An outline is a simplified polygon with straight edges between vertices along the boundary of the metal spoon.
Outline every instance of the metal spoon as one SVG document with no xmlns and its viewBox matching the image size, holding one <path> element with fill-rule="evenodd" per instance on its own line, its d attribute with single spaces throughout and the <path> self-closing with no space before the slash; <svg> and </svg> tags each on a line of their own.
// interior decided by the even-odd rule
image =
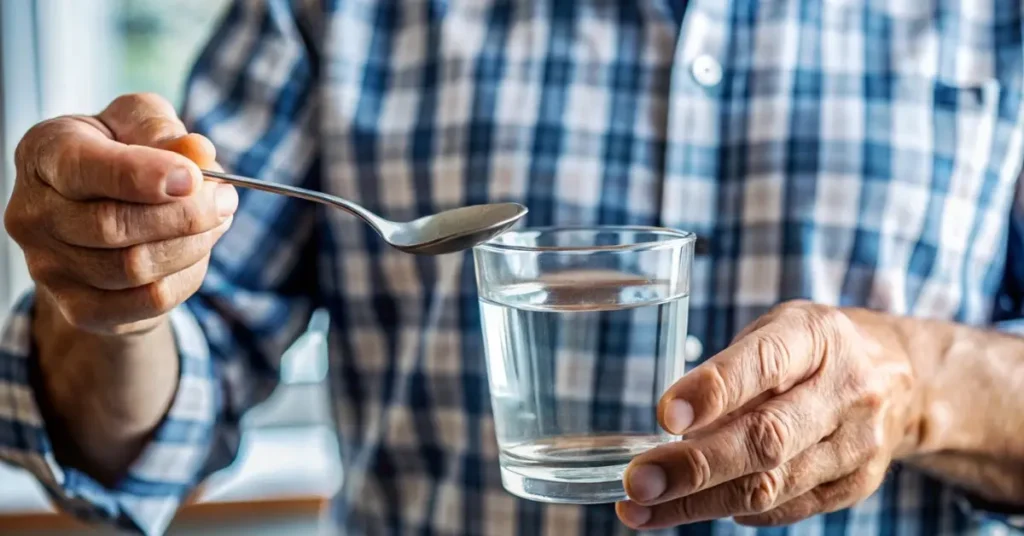
<svg viewBox="0 0 1024 536">
<path fill-rule="evenodd" d="M 202 170 L 203 174 L 216 180 L 237 186 L 261 190 L 320 203 L 342 209 L 364 220 L 390 245 L 402 251 L 413 254 L 434 255 L 456 252 L 473 247 L 504 232 L 527 213 L 526 207 L 516 203 L 502 203 L 479 205 L 456 208 L 407 222 L 394 222 L 383 218 L 355 203 L 339 197 L 307 189 L 209 170 Z"/>
</svg>

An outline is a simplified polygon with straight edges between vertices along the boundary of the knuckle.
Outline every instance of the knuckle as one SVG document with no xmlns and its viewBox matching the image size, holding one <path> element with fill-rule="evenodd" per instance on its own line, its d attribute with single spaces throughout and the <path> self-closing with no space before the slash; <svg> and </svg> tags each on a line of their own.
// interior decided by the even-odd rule
<svg viewBox="0 0 1024 536">
<path fill-rule="evenodd" d="M 863 408 L 867 410 L 873 415 L 882 411 L 886 401 L 885 395 L 878 389 L 874 387 L 866 387 L 859 393 L 859 405 Z"/>
<path fill-rule="evenodd" d="M 742 506 L 746 512 L 757 513 L 765 512 L 774 507 L 780 495 L 782 486 L 782 480 L 776 471 L 768 471 L 753 476 L 748 482 L 747 489 L 745 489 L 743 494 L 745 502 Z"/>
<path fill-rule="evenodd" d="M 882 429 L 872 427 L 868 434 L 865 435 L 865 440 L 863 449 L 864 453 L 861 461 L 868 461 L 881 453 L 884 447 L 884 441 Z"/>
<path fill-rule="evenodd" d="M 780 306 L 779 315 L 788 319 L 795 324 L 819 332 L 825 332 L 834 331 L 838 326 L 842 326 L 847 319 L 845 315 L 838 308 L 825 306 L 804 300 L 793 300 Z"/>
<path fill-rule="evenodd" d="M 14 157 L 15 165 L 19 168 L 23 168 L 31 161 L 32 155 L 34 149 L 33 145 L 34 135 L 38 134 L 37 129 L 41 127 L 38 125 L 29 130 L 21 139 L 15 148 Z"/>
<path fill-rule="evenodd" d="M 23 244 L 26 238 L 26 233 L 28 226 L 24 225 L 24 215 L 20 208 L 20 204 L 12 197 L 5 210 L 4 215 L 4 228 L 8 235 L 18 244 Z"/>
<path fill-rule="evenodd" d="M 26 251 L 25 259 L 28 272 L 31 279 L 36 282 L 45 285 L 52 283 L 56 280 L 60 271 L 60 264 L 51 260 L 46 256 Z"/>
<path fill-rule="evenodd" d="M 748 448 L 752 455 L 755 470 L 766 470 L 778 467 L 785 461 L 787 445 L 791 435 L 782 418 L 777 411 L 767 408 L 759 408 L 750 413 L 748 419 Z"/>
<path fill-rule="evenodd" d="M 51 135 L 47 135 L 44 142 L 37 144 L 34 152 L 35 172 L 44 174 L 52 179 L 56 179 L 55 184 L 63 184 L 81 172 L 79 168 L 70 166 L 78 164 L 80 145 L 76 143 L 70 143 L 65 134 L 57 127 L 53 127 Z"/>
<path fill-rule="evenodd" d="M 135 114 L 146 108 L 156 107 L 159 109 L 167 108 L 171 105 L 163 97 L 158 94 L 150 92 L 136 92 L 121 95 L 114 99 L 109 106 L 110 109 Z"/>
<path fill-rule="evenodd" d="M 120 251 L 121 263 L 121 267 L 123 279 L 131 286 L 136 286 L 149 283 L 151 280 L 153 272 L 152 265 L 152 258 L 148 247 L 144 245 L 139 245 L 126 248 Z"/>
<path fill-rule="evenodd" d="M 853 341 L 858 340 L 860 336 L 850 319 L 839 308 L 827 307 L 819 307 L 812 318 L 813 333 L 818 333 L 827 343 L 834 355 L 845 357 L 850 356 L 854 347 Z"/>
<path fill-rule="evenodd" d="M 175 220 L 176 226 L 184 236 L 191 236 L 205 232 L 208 222 L 201 210 L 194 204 L 190 202 L 181 201 L 174 204 L 175 210 L 173 217 Z"/>
<path fill-rule="evenodd" d="M 854 439 L 844 443 L 842 454 L 843 458 L 849 460 L 852 465 L 862 466 L 870 462 L 883 450 L 884 446 L 883 430 L 879 427 L 869 422 L 860 424 L 860 430 L 856 432 Z"/>
<path fill-rule="evenodd" d="M 4 227 L 8 234 L 15 242 L 24 247 L 27 243 L 32 242 L 34 237 L 51 232 L 52 223 L 48 221 L 51 210 L 49 205 L 36 189 L 18 181 L 15 185 L 11 196 L 4 211 Z"/>
<path fill-rule="evenodd" d="M 76 328 L 84 330 L 90 330 L 95 327 L 96 315 L 92 309 L 88 300 L 81 300 L 62 294 L 55 296 L 55 301 L 66 322 Z"/>
<path fill-rule="evenodd" d="M 109 246 L 116 246 L 124 243 L 128 239 L 130 224 L 128 214 L 121 204 L 113 201 L 101 201 L 94 205 L 95 215 L 94 219 L 96 227 L 97 238 L 103 244 Z"/>
<path fill-rule="evenodd" d="M 178 121 L 173 105 L 159 94 L 146 92 L 123 94 L 112 101 L 105 113 L 121 118 L 131 124 L 135 130 L 156 141 L 168 135 L 170 130 Z"/>
<path fill-rule="evenodd" d="M 683 493 L 688 494 L 705 488 L 711 480 L 711 468 L 707 457 L 698 449 L 687 447 L 682 450 L 679 457 L 681 468 L 680 474 L 683 475 L 680 481 Z"/>
<path fill-rule="evenodd" d="M 774 385 L 782 381 L 788 373 L 788 352 L 784 343 L 778 334 L 767 332 L 757 334 L 754 348 L 759 375 L 767 382 Z"/>
<path fill-rule="evenodd" d="M 837 483 L 828 489 L 821 497 L 821 502 L 826 506 L 832 506 L 849 500 L 857 496 L 860 490 L 866 487 L 867 479 L 865 471 L 858 471 L 852 475 L 849 479 L 844 482 Z"/>
<path fill-rule="evenodd" d="M 148 285 L 148 305 L 152 312 L 158 315 L 162 315 L 167 313 L 177 306 L 177 294 L 170 281 L 166 278 Z"/>
<path fill-rule="evenodd" d="M 820 323 L 838 330 L 844 328 L 850 324 L 849 318 L 839 308 L 819 306 L 815 308 L 814 318 Z"/>
<path fill-rule="evenodd" d="M 868 495 L 870 493 L 871 473 L 867 470 L 860 470 L 851 475 L 848 479 L 836 483 L 832 486 L 825 489 L 821 497 L 821 502 L 827 507 L 832 507 L 849 502 L 858 498 Z"/>
<path fill-rule="evenodd" d="M 694 372 L 701 375 L 698 379 L 697 383 L 703 387 L 698 394 L 704 407 L 706 412 L 713 415 L 721 415 L 729 405 L 729 390 L 724 375 L 718 366 L 712 365 Z"/>
<path fill-rule="evenodd" d="M 667 509 L 667 516 L 669 519 L 682 520 L 687 520 L 695 518 L 695 506 L 691 497 L 683 497 L 683 498 L 668 502 L 658 507 Z"/>
<path fill-rule="evenodd" d="M 127 94 L 124 94 L 117 97 L 112 101 L 108 107 L 109 109 L 118 110 L 124 109 L 131 110 L 139 107 L 143 102 L 145 93 L 131 93 Z"/>
<path fill-rule="evenodd" d="M 883 411 L 886 404 L 887 398 L 882 381 L 871 377 L 871 371 L 867 370 L 868 364 L 856 367 L 848 373 L 842 385 L 845 393 L 844 397 L 853 408 L 861 410 L 868 415 L 875 415 Z"/>
<path fill-rule="evenodd" d="M 41 152 L 53 149 L 54 141 L 66 131 L 66 118 L 55 118 L 37 124 L 30 128 L 22 138 L 15 149 L 15 163 L 20 166 L 25 166 L 29 169 L 33 169 L 33 163 L 40 159 Z"/>
<path fill-rule="evenodd" d="M 780 319 L 800 321 L 805 321 L 810 315 L 813 310 L 819 306 L 807 300 L 799 299 L 782 302 L 770 310 L 769 314 Z"/>
</svg>

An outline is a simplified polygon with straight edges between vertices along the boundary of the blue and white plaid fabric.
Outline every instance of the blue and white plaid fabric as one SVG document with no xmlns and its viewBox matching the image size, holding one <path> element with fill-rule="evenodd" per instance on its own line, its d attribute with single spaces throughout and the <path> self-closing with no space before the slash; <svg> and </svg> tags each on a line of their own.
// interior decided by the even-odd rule
<svg viewBox="0 0 1024 536">
<path fill-rule="evenodd" d="M 644 224 L 695 230 L 708 245 L 694 266 L 689 328 L 711 356 L 741 327 L 781 300 L 797 297 L 980 325 L 1007 325 L 1024 314 L 1024 211 L 1018 181 L 1024 160 L 1024 24 L 1020 0 L 688 0 L 646 0 L 526 0 L 237 1 L 200 59 L 190 84 L 184 115 L 192 129 L 214 139 L 225 167 L 241 173 L 322 189 L 351 199 L 396 220 L 466 204 L 513 200 L 530 206 L 529 224 Z M 347 479 L 331 513 L 340 534 L 625 535 L 610 506 L 551 506 L 516 499 L 501 489 L 470 256 L 423 258 L 388 250 L 368 228 L 345 214 L 261 192 L 245 191 L 233 227 L 216 248 L 205 286 L 172 317 L 185 364 L 181 392 L 155 440 L 117 489 L 107 489 L 55 461 L 30 386 L 29 298 L 11 317 L 0 354 L 0 456 L 33 471 L 64 507 L 84 516 L 103 517 L 156 534 L 166 526 L 182 494 L 209 472 L 230 462 L 240 414 L 274 388 L 281 351 L 302 331 L 311 309 L 324 305 L 332 314 L 330 378 Z M 789 528 L 757 531 L 723 521 L 678 529 L 688 535 L 808 534 L 1007 534 L 1013 520 L 966 508 L 952 488 L 898 466 L 878 493 L 850 510 L 819 516 Z"/>
</svg>

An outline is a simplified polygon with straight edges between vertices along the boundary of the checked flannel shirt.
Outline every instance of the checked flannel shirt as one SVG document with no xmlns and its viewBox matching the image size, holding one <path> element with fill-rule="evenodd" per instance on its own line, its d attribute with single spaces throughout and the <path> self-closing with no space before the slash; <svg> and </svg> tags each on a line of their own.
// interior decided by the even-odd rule
<svg viewBox="0 0 1024 536">
<path fill-rule="evenodd" d="M 1019 0 L 688 0 L 252 0 L 235 2 L 196 63 L 183 109 L 186 124 L 215 141 L 223 165 L 234 172 L 329 191 L 399 221 L 466 204 L 513 200 L 530 207 L 527 225 L 626 224 L 667 226 L 696 232 L 705 242 L 693 268 L 690 332 L 712 356 L 743 326 L 782 300 L 798 297 L 1010 330 L 1024 314 L 1024 208 L 1019 179 L 1024 161 L 1024 8 Z M 25 297 L 7 323 L 0 345 L 0 459 L 32 470 L 61 506 L 80 515 L 151 533 L 165 529 L 183 494 L 210 472 L 231 462 L 240 414 L 267 396 L 278 378 L 278 358 L 318 306 L 332 313 L 329 377 L 346 478 L 325 525 L 340 534 L 618 535 L 630 532 L 616 520 L 612 506 L 551 506 L 517 499 L 501 489 L 470 255 L 415 257 L 387 248 L 366 226 L 346 214 L 263 192 L 243 191 L 233 227 L 216 247 L 203 289 L 171 315 L 183 363 L 180 390 L 165 421 L 123 482 L 111 490 L 56 461 L 29 382 L 34 360 L 29 333 L 32 295 Z M 983 512 L 936 480 L 897 466 L 877 493 L 850 509 L 812 518 L 788 528 L 754 530 L 723 520 L 664 532 L 690 535 L 1007 534 L 1019 518 Z M 629 338 L 619 332 L 614 342 L 627 362 Z"/>
</svg>

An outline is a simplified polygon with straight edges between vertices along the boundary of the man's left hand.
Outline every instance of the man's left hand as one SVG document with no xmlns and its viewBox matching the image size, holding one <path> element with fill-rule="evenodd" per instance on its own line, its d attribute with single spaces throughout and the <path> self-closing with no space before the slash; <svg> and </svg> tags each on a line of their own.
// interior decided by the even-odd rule
<svg viewBox="0 0 1024 536">
<path fill-rule="evenodd" d="M 859 311 L 856 316 L 870 321 L 856 322 L 842 309 L 793 301 L 776 308 L 746 328 L 727 349 L 691 371 L 668 390 L 658 407 L 659 422 L 672 434 L 685 434 L 685 440 L 664 445 L 636 457 L 625 472 L 624 485 L 631 500 L 617 504 L 618 516 L 631 528 L 652 529 L 727 517 L 748 525 L 787 525 L 816 514 L 844 509 L 867 497 L 879 487 L 892 459 L 912 449 L 917 437 L 918 394 L 909 357 L 902 343 L 891 335 L 881 314 Z"/>
</svg>

